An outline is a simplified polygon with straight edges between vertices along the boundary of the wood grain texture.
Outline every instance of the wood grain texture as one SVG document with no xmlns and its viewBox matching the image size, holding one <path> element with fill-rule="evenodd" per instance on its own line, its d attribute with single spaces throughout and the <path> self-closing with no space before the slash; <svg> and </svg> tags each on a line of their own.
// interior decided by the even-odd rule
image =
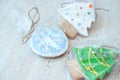
<svg viewBox="0 0 120 80">
<path fill-rule="evenodd" d="M 1 0 L 0 3 L 0 53 L 0 80 L 66 80 L 65 66 L 65 62 L 67 58 L 67 54 L 59 58 L 54 59 L 50 59 L 49 66 L 48 63 L 48 59 L 40 58 L 42 57 L 38 56 L 33 52 L 28 44 L 23 45 L 22 46 L 20 42 L 22 38 L 22 37 L 29 28 L 30 24 L 30 22 L 29 18 L 27 14 L 30 9 L 34 6 L 36 5 L 39 9 L 41 14 L 41 18 L 40 22 L 35 26 L 40 27 L 42 26 L 40 25 L 58 25 L 60 18 L 56 10 L 57 8 L 61 7 L 61 3 L 65 1 L 66 0 Z M 92 27 L 89 31 L 89 37 L 82 37 L 78 36 L 75 40 L 70 40 L 70 47 L 76 46 L 97 45 L 105 45 L 114 46 L 120 48 L 120 21 L 120 14 L 119 16 L 120 8 L 120 0 L 95 0 L 95 7 L 98 8 L 104 8 L 109 10 L 109 12 L 98 10 L 100 11 L 96 11 L 98 15 L 96 22 L 92 25 Z M 116 66 L 114 72 L 115 72 L 112 77 L 107 80 L 119 80 L 120 78 L 120 66 Z"/>
</svg>

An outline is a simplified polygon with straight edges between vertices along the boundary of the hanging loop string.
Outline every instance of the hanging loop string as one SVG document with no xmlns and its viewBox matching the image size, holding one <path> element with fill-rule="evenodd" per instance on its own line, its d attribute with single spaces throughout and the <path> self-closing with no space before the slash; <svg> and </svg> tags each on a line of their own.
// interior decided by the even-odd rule
<svg viewBox="0 0 120 80">
<path fill-rule="evenodd" d="M 24 36 L 22 40 L 22 44 L 24 44 L 31 38 L 33 31 L 34 33 L 35 28 L 35 24 L 38 23 L 39 19 L 40 21 L 40 14 L 38 8 L 34 7 L 31 9 L 30 10 L 28 13 L 28 15 L 32 23 L 31 22 L 31 27 L 28 33 Z M 34 15 L 32 15 L 32 12 L 35 11 Z"/>
<path fill-rule="evenodd" d="M 98 17 L 98 15 L 96 11 L 101 11 L 99 10 L 109 12 L 109 10 L 108 9 L 100 8 L 95 8 L 95 19 L 99 18 Z"/>
</svg>

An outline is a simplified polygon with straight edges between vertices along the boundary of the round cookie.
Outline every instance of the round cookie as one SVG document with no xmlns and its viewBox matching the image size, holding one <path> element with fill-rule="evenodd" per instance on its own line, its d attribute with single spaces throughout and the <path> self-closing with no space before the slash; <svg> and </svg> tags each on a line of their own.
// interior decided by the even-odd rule
<svg viewBox="0 0 120 80">
<path fill-rule="evenodd" d="M 32 35 L 30 43 L 31 45 L 32 50 L 37 54 L 43 57 L 57 57 L 64 54 L 66 51 L 68 47 L 68 40 L 67 38 L 61 29 L 57 28 L 43 27 L 45 28 L 37 29 L 33 35 Z"/>
</svg>

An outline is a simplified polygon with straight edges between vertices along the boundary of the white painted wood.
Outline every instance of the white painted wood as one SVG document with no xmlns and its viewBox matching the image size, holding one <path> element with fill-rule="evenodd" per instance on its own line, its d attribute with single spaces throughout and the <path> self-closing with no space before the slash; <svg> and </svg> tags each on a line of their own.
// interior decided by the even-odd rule
<svg viewBox="0 0 120 80">
<path fill-rule="evenodd" d="M 39 23 L 35 26 L 45 25 L 43 24 L 52 25 L 57 25 L 60 19 L 60 18 L 56 10 L 56 9 L 60 7 L 62 2 L 64 2 L 64 0 L 1 0 L 0 3 L 0 80 L 66 80 L 65 69 L 65 62 L 67 58 L 67 54 L 59 58 L 53 59 L 51 59 L 49 64 L 50 68 L 47 65 L 48 59 L 45 59 L 38 56 L 34 54 L 29 46 L 30 45 L 25 44 L 24 46 L 20 44 L 21 39 L 22 37 L 25 33 L 25 31 L 21 32 L 19 31 L 26 29 L 26 31 L 28 30 L 30 21 L 28 17 L 27 12 L 35 5 L 39 8 L 41 15 L 41 19 Z M 89 31 L 90 36 L 85 38 L 79 36 L 75 39 L 74 40 L 70 40 L 71 44 L 71 46 L 78 46 L 98 44 L 104 44 L 117 47 L 120 48 L 120 28 L 119 30 L 120 24 L 119 25 L 120 18 L 120 14 L 119 16 L 120 10 L 119 11 L 120 5 L 120 0 L 95 0 L 95 7 L 98 8 L 105 8 L 109 10 L 109 12 L 103 11 L 97 11 L 98 16 L 96 21 L 92 26 L 92 27 Z M 120 69 L 118 66 L 115 71 L 116 71 L 116 74 L 111 78 L 108 79 L 110 80 L 119 80 L 120 78 L 120 72 L 119 74 Z"/>
</svg>

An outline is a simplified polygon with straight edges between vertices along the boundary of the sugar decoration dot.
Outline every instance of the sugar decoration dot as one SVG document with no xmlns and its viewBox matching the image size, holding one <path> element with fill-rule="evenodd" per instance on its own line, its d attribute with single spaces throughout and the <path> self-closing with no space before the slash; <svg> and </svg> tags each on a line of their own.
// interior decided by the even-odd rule
<svg viewBox="0 0 120 80">
<path fill-rule="evenodd" d="M 88 15 L 92 14 L 90 13 L 92 12 L 87 12 Z"/>
<path fill-rule="evenodd" d="M 79 26 L 80 28 L 81 25 L 80 21 L 79 23 L 78 21 L 77 26 Z"/>
<path fill-rule="evenodd" d="M 80 9 L 83 9 L 83 7 L 80 7 Z"/>
<path fill-rule="evenodd" d="M 71 21 L 74 21 L 73 17 L 72 19 L 71 17 Z"/>
<path fill-rule="evenodd" d="M 93 5 L 91 4 L 89 4 L 89 8 L 93 8 Z"/>
</svg>

